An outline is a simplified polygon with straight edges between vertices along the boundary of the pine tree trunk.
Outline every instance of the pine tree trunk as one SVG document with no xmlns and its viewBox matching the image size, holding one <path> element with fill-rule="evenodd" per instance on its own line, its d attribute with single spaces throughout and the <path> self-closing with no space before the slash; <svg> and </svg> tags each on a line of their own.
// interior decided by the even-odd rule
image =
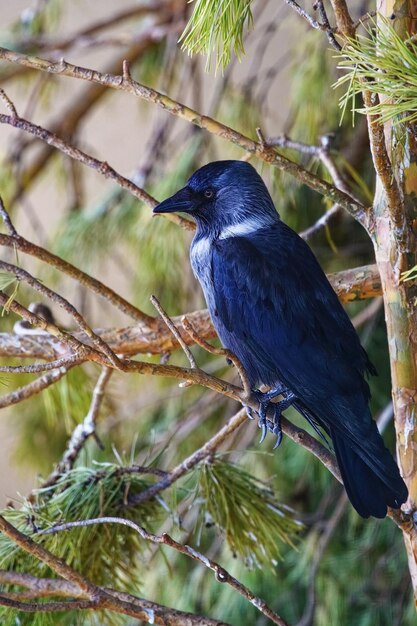
<svg viewBox="0 0 417 626">
<path fill-rule="evenodd" d="M 377 181 L 374 209 L 373 239 L 377 264 L 379 269 L 383 291 L 392 377 L 392 390 L 397 438 L 398 461 L 409 490 L 408 509 L 417 510 L 417 286 L 415 281 L 403 282 L 400 274 L 416 265 L 417 237 L 417 127 L 409 124 L 400 124 L 397 128 L 387 123 L 384 129 L 387 152 L 390 157 L 402 204 L 394 211 L 388 205 L 381 181 Z M 397 1 L 385 0 L 376 7 L 379 12 L 392 20 L 395 30 L 404 39 L 416 32 L 417 22 L 409 16 L 417 16 L 417 2 L 412 0 Z M 410 534 L 404 533 L 404 537 L 415 600 L 417 604 L 417 534 L 415 530 Z M 400 132 L 402 136 L 398 142 Z"/>
</svg>

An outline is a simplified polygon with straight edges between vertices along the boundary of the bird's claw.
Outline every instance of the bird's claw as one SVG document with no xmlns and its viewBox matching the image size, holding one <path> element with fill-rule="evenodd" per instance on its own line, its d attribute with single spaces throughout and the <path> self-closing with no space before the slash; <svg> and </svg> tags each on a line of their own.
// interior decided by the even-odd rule
<svg viewBox="0 0 417 626">
<path fill-rule="evenodd" d="M 253 420 L 255 417 L 253 413 L 253 411 L 251 407 L 247 406 L 243 407 L 245 408 L 247 416 L 250 420 Z"/>
<path fill-rule="evenodd" d="M 266 436 L 267 432 L 269 429 L 267 422 L 266 416 L 260 416 L 258 424 L 258 427 L 262 429 L 261 437 L 259 443 L 262 444 Z"/>
<path fill-rule="evenodd" d="M 259 418 L 258 426 L 262 431 L 260 441 L 260 445 L 264 440 L 268 431 L 276 436 L 276 441 L 273 449 L 278 448 L 282 441 L 281 415 L 284 410 L 290 406 L 295 398 L 295 395 L 287 388 L 282 386 L 265 393 L 254 391 L 259 401 L 259 408 L 256 412 Z M 282 395 L 284 399 L 279 402 L 273 404 L 274 408 L 274 417 L 272 422 L 267 419 L 267 410 L 271 400 L 278 395 Z M 254 419 L 254 410 L 247 406 L 246 411 L 249 419 Z"/>
<path fill-rule="evenodd" d="M 281 419 L 281 415 L 282 411 L 279 409 L 275 411 L 274 415 L 273 434 L 276 435 L 276 441 L 273 447 L 273 450 L 277 449 L 281 443 L 282 441 L 283 433 L 282 435 Z"/>
</svg>

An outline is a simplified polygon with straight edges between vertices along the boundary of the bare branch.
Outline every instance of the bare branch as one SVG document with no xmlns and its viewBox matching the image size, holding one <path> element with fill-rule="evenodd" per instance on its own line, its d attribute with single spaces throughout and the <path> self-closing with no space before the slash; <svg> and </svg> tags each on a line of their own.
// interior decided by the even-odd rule
<svg viewBox="0 0 417 626">
<path fill-rule="evenodd" d="M 129 78 L 109 73 L 105 74 L 68 63 L 62 59 L 58 62 L 54 62 L 5 49 L 0 47 L 0 58 L 37 70 L 79 79 L 127 92 L 158 105 L 172 114 L 239 146 L 248 152 L 295 177 L 300 182 L 309 186 L 316 191 L 340 204 L 363 223 L 364 206 L 354 201 L 336 188 L 290 160 L 276 153 L 273 148 L 268 148 L 256 142 L 235 130 L 178 102 L 164 95 Z M 20 124 L 13 124 L 10 116 L 0 116 L 0 122 L 8 123 L 15 126 Z M 41 137 L 42 128 L 38 133 Z"/>
<path fill-rule="evenodd" d="M 57 382 L 67 374 L 70 365 L 58 367 L 60 369 L 54 369 L 50 372 L 42 376 L 28 384 L 0 397 L 0 409 L 23 401 L 39 393 L 53 384 Z M 77 362 L 77 361 L 71 365 L 74 366 Z"/>
<path fill-rule="evenodd" d="M 322 0 L 317 0 L 313 6 L 314 9 L 318 9 L 321 21 L 320 23 L 314 18 L 294 0 L 284 0 L 286 4 L 290 6 L 293 9 L 302 17 L 314 28 L 326 32 L 328 40 L 331 46 L 337 50 L 342 48 L 335 38 L 333 29 L 331 28 Z"/>
<path fill-rule="evenodd" d="M 74 47 L 82 41 L 85 42 L 101 31 L 113 27 L 123 21 L 154 13 L 157 14 L 164 10 L 165 6 L 163 2 L 153 2 L 155 3 L 129 7 L 103 19 L 98 20 L 89 26 L 73 34 L 72 36 L 56 40 L 46 39 L 41 36 L 33 37 L 26 37 L 21 41 L 16 42 L 18 49 L 28 49 L 39 48 L 43 51 L 64 51 Z"/>
<path fill-rule="evenodd" d="M 18 116 L 17 111 L 15 106 L 11 100 L 7 95 L 4 90 L 0 88 L 0 98 L 4 103 L 6 107 L 9 111 L 12 117 L 16 117 Z"/>
<path fill-rule="evenodd" d="M 105 177 L 115 181 L 119 186 L 128 191 L 135 197 L 152 207 L 157 205 L 157 201 L 145 191 L 123 176 L 117 173 L 107 162 L 101 161 L 87 154 L 81 150 L 59 138 L 57 135 L 18 116 L 13 116 L 0 114 L 0 123 L 7 124 L 24 131 L 38 138 L 72 158 L 97 171 Z"/>
<path fill-rule="evenodd" d="M 12 373 L 16 374 L 25 373 L 33 374 L 45 371 L 55 370 L 59 368 L 66 368 L 67 366 L 79 364 L 81 361 L 79 357 L 75 355 L 71 356 L 67 356 L 44 363 L 27 365 L 25 366 L 0 366 L 0 372 L 7 373 Z M 45 337 L 49 336 L 46 332 Z"/>
<path fill-rule="evenodd" d="M 166 533 L 159 535 L 151 533 L 131 520 L 117 517 L 102 517 L 97 518 L 65 523 L 56 525 L 41 532 L 42 535 L 49 534 L 53 534 L 60 531 L 78 527 L 82 527 L 100 524 L 108 524 L 115 523 L 127 526 L 135 531 L 145 540 L 160 545 L 166 545 L 198 562 L 213 571 L 218 582 L 228 584 L 274 623 L 280 626 L 288 626 L 288 624 L 278 615 L 260 598 L 256 596 L 244 585 L 217 563 L 206 556 L 187 545 L 180 544 Z"/>
<path fill-rule="evenodd" d="M 39 578 L 25 573 L 12 571 L 0 570 L 0 584 L 5 585 L 12 585 L 25 587 L 31 590 L 35 597 L 40 597 L 56 595 L 74 597 L 85 597 L 85 592 L 81 591 L 79 586 L 66 580 L 56 579 Z"/>
<path fill-rule="evenodd" d="M 94 598 L 96 587 L 70 567 L 61 559 L 55 556 L 32 539 L 18 530 L 13 526 L 2 516 L 0 516 L 0 531 L 23 550 L 41 561 L 50 567 L 55 573 L 74 584 L 90 598 Z"/>
<path fill-rule="evenodd" d="M 72 468 L 82 449 L 88 438 L 95 435 L 96 423 L 104 397 L 105 388 L 112 374 L 112 370 L 104 366 L 95 386 L 89 410 L 82 423 L 75 428 L 61 460 L 51 474 L 42 485 L 42 488 L 48 487 L 54 484 L 64 472 L 66 472 Z"/>
<path fill-rule="evenodd" d="M 203 460 L 213 455 L 214 453 L 230 434 L 234 432 L 240 425 L 247 421 L 247 415 L 245 410 L 241 409 L 238 413 L 231 417 L 221 429 L 200 448 L 185 459 L 170 471 L 159 481 L 145 490 L 129 498 L 129 505 L 137 505 L 153 497 L 170 486 L 180 478 L 190 471 Z"/>
<path fill-rule="evenodd" d="M 78 311 L 71 303 L 56 292 L 52 290 L 36 279 L 27 271 L 12 264 L 0 260 L 0 268 L 7 272 L 15 275 L 18 280 L 27 283 L 35 290 L 41 293 L 54 302 L 71 316 L 75 320 L 79 327 L 91 341 L 98 351 L 101 351 L 117 369 L 123 369 L 123 365 L 120 360 L 103 339 L 92 330 Z"/>
<path fill-rule="evenodd" d="M 223 356 L 234 364 L 238 372 L 244 392 L 244 397 L 249 397 L 252 391 L 250 383 L 247 375 L 242 364 L 235 354 L 229 350 L 224 348 L 216 348 L 200 337 L 198 333 L 186 316 L 183 316 L 181 321 L 184 327 L 195 343 L 210 353 Z"/>
<path fill-rule="evenodd" d="M 191 351 L 188 347 L 186 343 L 183 339 L 178 329 L 170 317 L 166 313 L 156 297 L 153 294 L 150 298 L 151 302 L 160 314 L 167 327 L 175 338 L 182 349 L 189 362 L 191 369 L 198 369 L 197 364 Z"/>
<path fill-rule="evenodd" d="M 0 246 L 4 246 L 14 248 L 24 253 L 34 257 L 61 271 L 89 289 L 98 295 L 106 299 L 128 316 L 138 321 L 144 321 L 151 322 L 153 318 L 138 309 L 100 281 L 92 277 L 75 266 L 50 252 L 44 248 L 30 242 L 19 235 L 8 235 L 0 234 Z"/>
<path fill-rule="evenodd" d="M 323 29 L 326 33 L 329 42 L 332 47 L 338 51 L 339 51 L 343 48 L 336 39 L 334 35 L 334 31 L 331 27 L 329 21 L 324 5 L 323 0 L 316 0 L 314 4 L 313 3 L 313 8 L 317 9 L 324 28 Z"/>
<path fill-rule="evenodd" d="M 12 237 L 16 237 L 19 235 L 18 234 L 4 205 L 2 198 L 0 196 L 0 215 L 7 230 L 8 234 Z M 2 92 L 1 88 L 0 90 L 0 94 Z"/>
<path fill-rule="evenodd" d="M 91 600 L 68 600 L 64 601 L 36 602 L 23 602 L 18 600 L 12 599 L 3 593 L 0 597 L 0 606 L 6 606 L 17 610 L 31 613 L 46 612 L 68 611 L 75 610 L 96 608 L 96 603 Z"/>
<path fill-rule="evenodd" d="M 347 503 L 349 502 L 346 494 L 344 491 L 340 496 L 332 515 L 326 522 L 322 533 L 316 545 L 311 565 L 307 595 L 307 603 L 302 616 L 296 626 L 311 626 L 313 623 L 316 604 L 316 579 L 319 568 L 325 552 L 333 535 L 337 528 L 340 520 L 345 512 Z"/>
<path fill-rule="evenodd" d="M 126 356 L 141 353 L 159 354 L 176 349 L 178 345 L 162 320 L 155 320 L 151 317 L 151 323 L 140 322 L 133 327 L 114 329 L 99 329 L 94 331 L 118 354 Z M 381 295 L 381 288 L 380 277 L 375 265 L 370 265 L 330 274 L 328 278 L 342 303 L 377 297 Z M 62 347 L 54 336 L 43 335 L 26 337 L 22 335 L 18 336 L 6 333 L 0 333 L 0 356 L 11 356 L 21 358 L 38 358 L 50 360 L 55 356 L 62 357 Z M 190 313 L 187 313 L 186 317 L 201 339 L 206 340 L 216 337 L 207 309 Z M 189 345 L 195 342 L 188 334 L 183 336 L 183 340 Z M 177 326 L 181 325 L 183 316 L 173 318 L 173 323 Z M 40 366 L 37 371 L 43 371 Z M 74 337 L 79 338 L 75 332 Z"/>
<path fill-rule="evenodd" d="M 63 332 L 59 327 L 30 311 L 21 305 L 15 300 L 10 301 L 9 296 L 0 290 L 0 305 L 5 306 L 12 311 L 30 323 L 32 326 L 40 328 L 49 333 L 59 340 L 64 346 L 68 346 L 72 350 L 81 358 L 87 354 L 94 360 L 102 361 L 102 355 L 93 348 L 81 342 L 80 340 L 68 333 Z M 60 351 L 62 353 L 62 347 Z"/>
</svg>

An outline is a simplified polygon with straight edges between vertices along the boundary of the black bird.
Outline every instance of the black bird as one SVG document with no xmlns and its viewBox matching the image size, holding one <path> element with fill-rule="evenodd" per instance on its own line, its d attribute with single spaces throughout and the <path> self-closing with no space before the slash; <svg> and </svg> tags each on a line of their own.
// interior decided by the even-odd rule
<svg viewBox="0 0 417 626">
<path fill-rule="evenodd" d="M 258 390 L 260 425 L 266 433 L 266 407 L 273 397 L 281 395 L 283 399 L 275 405 L 274 431 L 280 442 L 280 413 L 291 404 L 311 422 L 320 426 L 330 435 L 348 496 L 360 516 L 385 517 L 388 506 L 398 508 L 406 501 L 408 493 L 395 461 L 385 446 L 369 410 L 370 391 L 364 375 L 376 373 L 348 317 L 310 248 L 294 231 L 281 221 L 266 187 L 254 168 L 246 162 L 229 160 L 210 163 L 195 171 L 185 187 L 156 207 L 154 213 L 183 212 L 192 216 L 198 226 L 189 252 L 193 270 L 203 289 L 213 323 L 224 346 L 234 352 L 243 364 L 252 386 L 267 385 L 272 391 L 263 394 Z"/>
</svg>

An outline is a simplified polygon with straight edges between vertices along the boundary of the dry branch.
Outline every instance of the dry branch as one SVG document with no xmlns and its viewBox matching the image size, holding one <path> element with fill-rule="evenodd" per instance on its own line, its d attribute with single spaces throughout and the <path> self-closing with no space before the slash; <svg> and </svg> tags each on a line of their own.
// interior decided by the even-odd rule
<svg viewBox="0 0 417 626">
<path fill-rule="evenodd" d="M 158 105 L 172 114 L 232 143 L 236 144 L 246 151 L 295 177 L 300 182 L 307 185 L 319 193 L 326 196 L 342 206 L 359 220 L 363 221 L 365 208 L 334 186 L 321 179 L 292 161 L 279 154 L 273 149 L 253 140 L 239 132 L 172 99 L 151 88 L 144 86 L 131 78 L 127 64 L 125 64 L 122 76 L 109 73 L 104 74 L 94 70 L 70 64 L 63 59 L 58 62 L 54 62 L 32 56 L 26 55 L 0 47 L 0 58 L 23 66 L 57 75 L 72 77 L 126 92 Z"/>
<path fill-rule="evenodd" d="M 128 327 L 117 329 L 95 329 L 95 331 L 117 354 L 126 356 L 140 353 L 159 354 L 171 351 L 179 347 L 177 343 L 163 321 L 151 319 L 153 323 L 139 322 L 133 327 Z M 376 297 L 381 295 L 381 287 L 379 275 L 375 265 L 369 265 L 327 275 L 342 303 Z M 31 358 L 50 360 L 57 356 L 61 356 L 59 339 L 46 335 L 32 336 L 16 335 L 9 333 L 0 333 L 0 356 L 6 357 Z M 216 335 L 207 310 L 187 313 L 186 317 L 201 338 L 206 339 L 213 339 Z M 189 345 L 195 342 L 185 331 L 182 336 L 185 342 Z M 182 316 L 172 319 L 176 326 L 180 328 Z M 2 235 L 0 235 L 0 246 L 2 241 Z M 76 332 L 73 337 L 78 338 Z"/>
<path fill-rule="evenodd" d="M 60 559 L 37 543 L 30 537 L 24 534 L 12 526 L 4 517 L 0 516 L 0 531 L 26 552 L 47 565 L 59 576 L 65 580 L 43 579 L 20 573 L 0 571 L 0 583 L 5 584 L 21 585 L 36 592 L 35 597 L 42 598 L 46 595 L 57 595 L 70 596 L 83 599 L 46 602 L 23 602 L 11 597 L 6 593 L 0 594 L 0 605 L 26 612 L 35 612 L 66 611 L 80 609 L 102 610 L 107 609 L 123 615 L 128 615 L 148 623 L 158 624 L 162 626 L 183 626 L 188 623 L 192 626 L 229 626 L 223 622 L 176 610 L 121 592 L 97 586 L 79 574 Z"/>
<path fill-rule="evenodd" d="M 288 624 L 267 605 L 261 598 L 256 596 L 244 585 L 217 563 L 203 554 L 187 545 L 183 545 L 176 541 L 169 535 L 165 533 L 158 535 L 148 532 L 145 528 L 128 519 L 115 517 L 103 517 L 97 518 L 65 523 L 55 525 L 40 534 L 52 534 L 64 530 L 68 530 L 72 528 L 101 524 L 120 524 L 129 527 L 139 534 L 145 540 L 160 545 L 166 545 L 196 561 L 212 571 L 215 575 L 216 579 L 219 583 L 225 583 L 229 585 L 247 600 L 275 624 L 279 626 L 288 626 Z"/>
</svg>

